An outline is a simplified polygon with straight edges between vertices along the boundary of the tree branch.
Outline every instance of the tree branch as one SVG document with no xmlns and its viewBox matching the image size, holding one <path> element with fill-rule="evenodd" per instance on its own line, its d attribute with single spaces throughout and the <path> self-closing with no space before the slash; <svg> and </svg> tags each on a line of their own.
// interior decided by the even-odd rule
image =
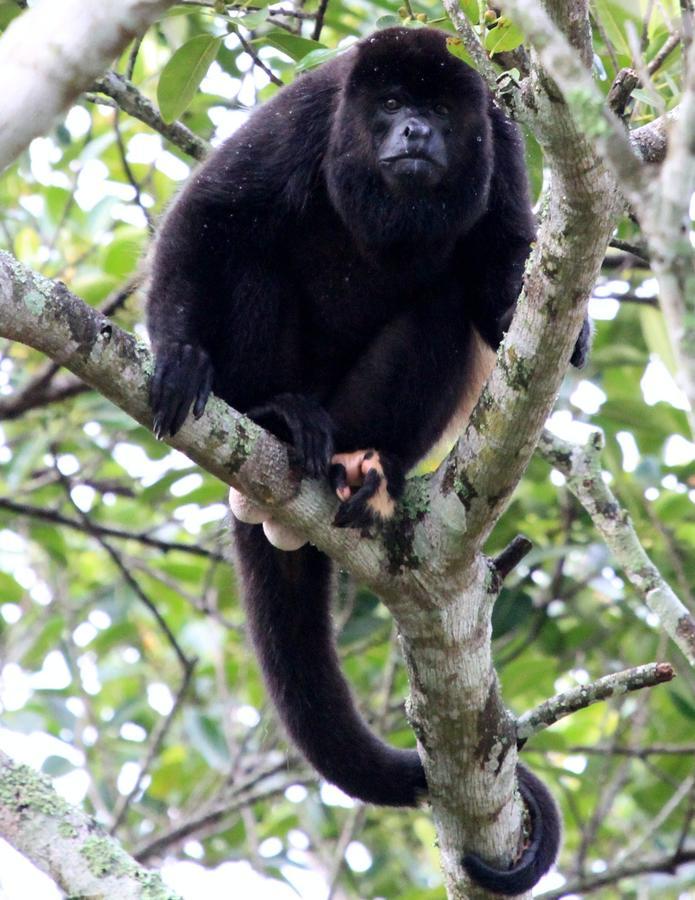
<svg viewBox="0 0 695 900">
<path fill-rule="evenodd" d="M 145 533 L 128 531 L 92 522 L 88 525 L 83 521 L 71 518 L 53 510 L 17 502 L 5 497 L 0 497 L 0 511 L 5 510 L 16 515 L 28 517 L 97 536 L 110 537 L 132 541 L 157 549 L 165 553 L 176 551 L 219 561 L 224 561 L 223 554 L 205 548 L 195 544 L 188 544 L 162 540 Z"/>
<path fill-rule="evenodd" d="M 140 34 L 171 4 L 173 0 L 123 0 L 119 2 L 86 4 L 81 0 L 43 0 L 13 21 L 0 38 L 0 170 L 7 166 L 28 144 L 32 138 L 47 132 L 56 116 L 70 105 L 129 43 L 132 39 Z"/>
<path fill-rule="evenodd" d="M 203 159 L 209 151 L 210 145 L 193 132 L 185 125 L 177 120 L 169 124 L 163 120 L 155 105 L 124 77 L 112 71 L 108 71 L 93 83 L 93 90 L 101 93 L 112 99 L 120 109 L 147 125 L 170 141 L 185 153 L 197 160 Z M 99 103 L 99 97 L 95 97 L 94 102 Z"/>
<path fill-rule="evenodd" d="M 179 896 L 165 886 L 159 875 L 143 868 L 123 850 L 117 842 L 107 835 L 95 821 L 60 798 L 46 779 L 27 766 L 16 764 L 0 749 L 0 833 L 10 844 L 50 877 L 71 897 L 107 897 L 111 900 L 180 900 Z"/>
<path fill-rule="evenodd" d="M 600 463 L 600 455 L 603 448 L 603 436 L 599 431 L 592 434 L 584 448 L 562 440 L 545 430 L 539 444 L 539 451 L 546 460 L 566 477 L 568 488 L 583 505 L 632 584 L 649 607 L 659 618 L 664 629 L 679 647 L 691 664 L 695 666 L 695 618 L 676 595 L 643 549 L 627 513 L 620 505 L 603 478 Z"/>
<path fill-rule="evenodd" d="M 676 676 L 673 667 L 668 663 L 651 663 L 608 675 L 586 685 L 582 685 L 557 695 L 518 717 L 517 724 L 517 735 L 519 740 L 524 740 L 548 727 L 564 717 L 598 702 L 603 701 L 612 697 L 670 681 Z"/>
<path fill-rule="evenodd" d="M 630 878 L 650 873 L 662 872 L 674 875 L 679 866 L 695 861 L 695 848 L 670 854 L 664 854 L 657 856 L 645 857 L 641 860 L 617 866 L 610 867 L 600 874 L 587 876 L 567 881 L 561 889 L 548 891 L 538 895 L 538 900 L 556 900 L 569 895 L 584 894 L 615 883 L 625 878 Z"/>
<path fill-rule="evenodd" d="M 641 196 L 647 185 L 641 162 L 631 149 L 629 139 L 621 122 L 606 105 L 590 71 L 571 47 L 566 37 L 556 26 L 540 0 L 504 0 L 501 4 L 507 13 L 518 23 L 525 33 L 548 77 L 554 81 L 578 126 L 594 141 L 603 158 L 611 167 L 623 191 L 631 202 L 636 195 Z"/>
</svg>

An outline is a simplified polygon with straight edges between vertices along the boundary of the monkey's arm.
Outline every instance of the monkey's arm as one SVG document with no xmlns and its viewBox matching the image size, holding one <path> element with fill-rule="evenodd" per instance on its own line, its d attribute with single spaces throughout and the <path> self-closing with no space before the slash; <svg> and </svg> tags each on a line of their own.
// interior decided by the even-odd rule
<svg viewBox="0 0 695 900">
<path fill-rule="evenodd" d="M 181 426 L 192 405 L 195 416 L 201 415 L 212 388 L 238 409 L 245 410 L 282 389 L 290 391 L 291 375 L 286 369 L 293 351 L 291 311 L 281 300 L 281 275 L 267 263 L 278 247 L 288 221 L 307 200 L 326 146 L 330 107 L 336 84 L 336 66 L 330 65 L 304 76 L 259 110 L 230 140 L 214 151 L 180 194 L 161 226 L 152 257 L 146 321 L 157 360 L 151 395 L 157 435 L 174 434 Z"/>
<path fill-rule="evenodd" d="M 522 285 L 524 268 L 535 233 L 536 224 L 530 204 L 521 133 L 516 125 L 491 102 L 490 113 L 494 136 L 495 160 L 487 213 L 462 240 L 459 247 L 463 289 L 467 292 L 472 317 L 477 329 L 491 347 L 496 350 L 511 322 Z M 570 363 L 578 367 L 585 365 L 590 348 L 592 331 L 587 317 L 578 338 Z"/>
<path fill-rule="evenodd" d="M 225 240 L 219 232 L 214 210 L 197 201 L 193 191 L 188 191 L 181 196 L 167 217 L 154 250 L 150 264 L 147 304 L 147 325 L 155 356 L 155 370 L 151 387 L 151 400 L 154 416 L 154 431 L 158 438 L 177 432 L 192 406 L 196 418 L 202 414 L 212 387 L 213 375 L 209 337 L 220 327 L 223 301 L 219 288 L 223 270 L 221 256 Z"/>
<path fill-rule="evenodd" d="M 491 217 L 486 217 L 466 240 L 463 287 L 470 299 L 472 319 L 478 331 L 492 349 L 496 351 L 511 323 L 522 284 L 524 268 L 529 251 L 529 240 Z M 592 334 L 590 320 L 586 317 L 571 357 L 571 364 L 580 369 L 586 362 L 590 349 Z"/>
</svg>

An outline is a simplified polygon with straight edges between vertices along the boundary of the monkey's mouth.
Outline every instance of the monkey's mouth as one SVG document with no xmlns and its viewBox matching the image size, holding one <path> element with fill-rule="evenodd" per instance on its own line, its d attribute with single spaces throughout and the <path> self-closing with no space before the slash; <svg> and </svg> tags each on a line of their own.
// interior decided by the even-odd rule
<svg viewBox="0 0 695 900">
<path fill-rule="evenodd" d="M 391 166 L 403 163 L 411 163 L 416 166 L 421 165 L 440 167 L 439 163 L 429 155 L 424 153 L 409 153 L 406 152 L 382 158 L 380 161 L 381 165 Z"/>
<path fill-rule="evenodd" d="M 404 153 L 380 159 L 380 163 L 387 181 L 394 180 L 401 184 L 414 183 L 429 185 L 434 185 L 439 181 L 445 168 L 430 156 L 423 154 Z"/>
</svg>

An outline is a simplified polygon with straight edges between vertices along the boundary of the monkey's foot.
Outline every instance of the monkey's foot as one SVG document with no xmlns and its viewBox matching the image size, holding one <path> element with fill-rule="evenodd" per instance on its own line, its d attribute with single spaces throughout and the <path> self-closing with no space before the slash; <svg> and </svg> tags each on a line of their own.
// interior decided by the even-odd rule
<svg viewBox="0 0 695 900">
<path fill-rule="evenodd" d="M 386 521 L 393 516 L 396 501 L 402 494 L 405 481 L 402 467 L 396 459 L 372 449 L 337 454 L 332 457 L 329 478 L 331 485 L 342 502 L 334 519 L 334 525 L 342 527 L 365 528 L 375 523 Z"/>
<path fill-rule="evenodd" d="M 298 462 L 310 477 L 318 477 L 327 473 L 334 446 L 333 438 L 334 425 L 329 415 L 318 402 L 312 398 L 299 394 L 286 393 L 277 396 L 263 405 L 251 409 L 248 413 L 249 417 L 258 424 L 266 428 L 282 440 L 291 442 Z"/>
</svg>

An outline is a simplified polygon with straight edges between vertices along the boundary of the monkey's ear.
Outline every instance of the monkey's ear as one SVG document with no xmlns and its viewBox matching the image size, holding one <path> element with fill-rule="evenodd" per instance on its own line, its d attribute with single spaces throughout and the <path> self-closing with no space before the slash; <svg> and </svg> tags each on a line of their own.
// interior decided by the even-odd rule
<svg viewBox="0 0 695 900">
<path fill-rule="evenodd" d="M 329 478 L 332 486 L 340 498 L 346 496 L 346 487 L 355 487 L 354 492 L 341 503 L 334 519 L 334 526 L 342 527 L 364 528 L 387 521 L 394 515 L 396 501 L 402 496 L 405 483 L 405 475 L 402 464 L 393 456 L 374 450 L 368 450 L 345 454 L 339 454 L 333 457 Z M 356 456 L 358 460 L 357 474 L 354 473 Z"/>
</svg>

